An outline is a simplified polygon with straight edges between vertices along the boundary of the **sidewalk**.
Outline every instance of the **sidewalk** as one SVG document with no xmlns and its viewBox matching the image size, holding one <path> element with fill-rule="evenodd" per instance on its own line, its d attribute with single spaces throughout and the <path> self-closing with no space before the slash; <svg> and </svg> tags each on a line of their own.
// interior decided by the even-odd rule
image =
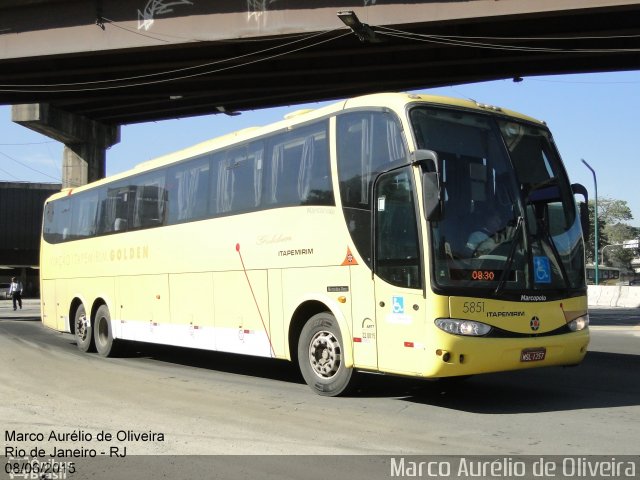
<svg viewBox="0 0 640 480">
<path fill-rule="evenodd" d="M 16 320 L 20 319 L 29 320 L 40 320 L 40 298 L 28 298 L 22 300 L 22 309 L 13 310 L 12 299 L 0 300 L 0 320 Z"/>
</svg>

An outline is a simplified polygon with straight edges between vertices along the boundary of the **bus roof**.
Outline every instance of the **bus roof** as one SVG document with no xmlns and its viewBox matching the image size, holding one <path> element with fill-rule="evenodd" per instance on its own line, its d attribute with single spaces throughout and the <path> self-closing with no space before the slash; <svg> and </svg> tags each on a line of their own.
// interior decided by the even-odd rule
<svg viewBox="0 0 640 480">
<path fill-rule="evenodd" d="M 286 115 L 283 120 L 260 127 L 250 127 L 226 134 L 162 156 L 139 163 L 130 169 L 80 187 L 62 189 L 62 191 L 51 196 L 49 200 L 66 196 L 95 186 L 166 165 L 245 141 L 285 129 L 333 114 L 346 109 L 362 107 L 386 107 L 399 112 L 403 111 L 408 104 L 415 103 L 425 103 L 450 107 L 454 107 L 511 117 L 543 125 L 541 121 L 514 111 L 470 100 L 451 97 L 412 93 L 378 93 L 346 99 L 317 109 L 307 109 L 294 111 Z"/>
</svg>

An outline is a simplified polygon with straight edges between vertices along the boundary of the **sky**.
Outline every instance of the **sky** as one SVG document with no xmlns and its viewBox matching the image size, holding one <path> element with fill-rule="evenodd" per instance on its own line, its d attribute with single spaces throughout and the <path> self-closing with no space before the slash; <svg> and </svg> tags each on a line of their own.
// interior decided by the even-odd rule
<svg viewBox="0 0 640 480">
<path fill-rule="evenodd" d="M 525 77 L 521 83 L 506 80 L 418 90 L 423 93 L 473 99 L 479 102 L 515 110 L 546 122 L 551 130 L 572 183 L 581 183 L 588 189 L 590 198 L 594 198 L 594 177 L 581 160 L 587 161 L 596 172 L 598 196 L 626 201 L 634 217 L 628 224 L 640 227 L 640 104 L 640 71 L 623 72 L 535 77 Z M 118 173 L 139 163 L 245 127 L 265 125 L 282 119 L 286 113 L 303 108 L 316 108 L 324 104 L 306 104 L 243 112 L 240 116 L 212 115 L 125 126 L 121 127 L 121 142 L 107 150 L 107 175 Z M 0 181 L 60 182 L 63 145 L 11 121 L 10 106 L 0 106 Z"/>
</svg>

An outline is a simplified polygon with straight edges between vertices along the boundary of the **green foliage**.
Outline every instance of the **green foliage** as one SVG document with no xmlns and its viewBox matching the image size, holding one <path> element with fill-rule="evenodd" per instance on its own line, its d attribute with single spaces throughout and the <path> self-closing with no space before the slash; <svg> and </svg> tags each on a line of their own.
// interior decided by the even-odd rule
<svg viewBox="0 0 640 480">
<path fill-rule="evenodd" d="M 625 241 L 640 238 L 640 229 L 623 223 L 634 218 L 626 201 L 607 198 L 598 198 L 598 229 L 599 263 L 605 262 L 608 266 L 628 267 L 632 258 L 637 257 L 639 253 L 637 250 L 627 249 L 617 246 Z M 589 203 L 589 213 L 591 228 L 591 234 L 586 246 L 586 257 L 588 263 L 593 263 L 594 259 L 595 203 L 592 199 Z M 604 251 L 604 255 L 602 254 L 604 247 L 612 245 Z"/>
</svg>

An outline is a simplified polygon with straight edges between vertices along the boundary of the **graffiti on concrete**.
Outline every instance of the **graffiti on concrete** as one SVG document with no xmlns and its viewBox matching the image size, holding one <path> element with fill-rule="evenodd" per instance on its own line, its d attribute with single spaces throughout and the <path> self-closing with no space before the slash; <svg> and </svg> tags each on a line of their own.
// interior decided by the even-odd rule
<svg viewBox="0 0 640 480">
<path fill-rule="evenodd" d="M 138 10 L 138 30 L 142 29 L 149 30 L 155 19 L 158 15 L 162 15 L 172 13 L 175 7 L 181 5 L 193 5 L 193 2 L 189 0 L 148 0 L 148 1 L 143 11 Z"/>
<path fill-rule="evenodd" d="M 148 0 L 143 10 L 138 10 L 138 30 L 149 30 L 158 16 L 165 15 L 173 12 L 175 7 L 185 5 L 192 5 L 195 3 L 191 0 Z M 248 21 L 252 20 L 257 21 L 263 20 L 263 16 L 267 13 L 271 6 L 279 0 L 247 0 L 247 5 Z M 362 0 L 365 7 L 377 4 L 377 0 Z"/>
<path fill-rule="evenodd" d="M 269 6 L 278 0 L 247 0 L 248 21 L 255 20 L 259 20 L 267 11 Z"/>
</svg>

